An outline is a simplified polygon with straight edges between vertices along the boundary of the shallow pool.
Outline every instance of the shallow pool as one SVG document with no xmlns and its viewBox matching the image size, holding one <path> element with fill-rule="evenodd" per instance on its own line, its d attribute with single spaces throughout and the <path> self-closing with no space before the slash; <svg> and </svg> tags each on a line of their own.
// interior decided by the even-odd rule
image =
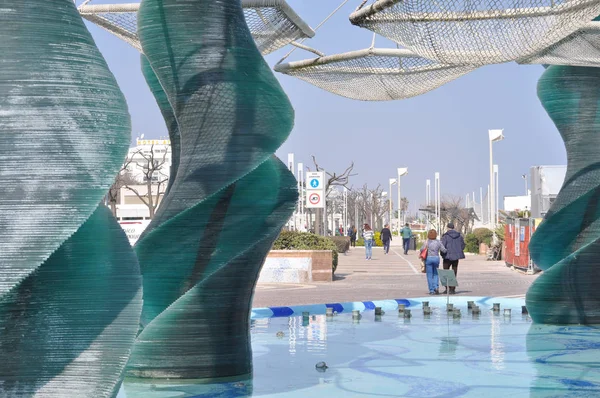
<svg viewBox="0 0 600 398">
<path fill-rule="evenodd" d="M 595 327 L 551 326 L 532 325 L 530 318 L 520 313 L 525 300 L 454 296 L 449 301 L 462 310 L 458 320 L 446 312 L 446 297 L 425 298 L 433 309 L 432 316 L 423 316 L 421 299 L 409 299 L 412 318 L 405 318 L 397 312 L 395 302 L 384 306 L 385 314 L 377 318 L 372 310 L 364 310 L 359 321 L 353 320 L 351 314 L 343 312 L 331 317 L 323 316 L 324 308 L 311 307 L 316 312 L 307 319 L 301 316 L 252 318 L 252 337 L 254 364 L 254 378 L 250 381 L 214 384 L 140 382 L 127 380 L 119 394 L 119 398 L 165 397 L 433 397 L 600 397 L 600 329 Z M 467 300 L 477 301 L 482 313 L 475 318 L 467 308 Z M 501 309 L 498 313 L 491 310 L 493 303 L 501 303 Z M 329 367 L 325 370 L 314 367 L 320 361 Z M 503 309 L 511 309 L 511 316 L 505 316 Z"/>
</svg>

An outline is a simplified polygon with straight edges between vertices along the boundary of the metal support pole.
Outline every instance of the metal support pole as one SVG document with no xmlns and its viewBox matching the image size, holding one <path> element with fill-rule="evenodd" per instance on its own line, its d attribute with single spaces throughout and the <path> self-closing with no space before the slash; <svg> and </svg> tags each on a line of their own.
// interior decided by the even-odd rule
<svg viewBox="0 0 600 398">
<path fill-rule="evenodd" d="M 488 184 L 487 191 L 487 216 L 488 224 L 491 224 L 492 218 L 491 203 L 491 199 L 490 184 Z"/>
<path fill-rule="evenodd" d="M 441 233 L 441 204 L 440 181 L 440 173 L 436 171 L 435 176 L 435 188 L 434 186 L 436 205 L 436 221 L 437 229 L 438 233 Z"/>
<path fill-rule="evenodd" d="M 398 231 L 398 236 L 400 236 L 400 231 L 401 227 L 400 226 L 401 222 L 401 218 L 400 213 L 401 215 L 401 200 L 400 179 L 400 175 L 398 175 L 397 180 L 397 217 L 398 221 L 397 225 Z"/>
<path fill-rule="evenodd" d="M 483 213 L 483 202 L 482 187 L 480 187 L 480 210 L 481 222 L 484 223 L 485 223 L 485 221 Z"/>
<path fill-rule="evenodd" d="M 496 196 L 495 199 L 494 220 L 494 227 L 498 224 L 499 220 L 499 182 L 498 169 L 498 165 L 493 165 L 494 175 L 494 182 L 495 186 L 494 187 L 494 191 Z"/>
<path fill-rule="evenodd" d="M 495 195 L 494 190 L 493 164 L 492 143 L 493 143 L 492 139 L 489 139 L 489 152 L 490 156 L 489 161 L 490 170 L 489 168 L 490 176 L 490 198 L 489 198 L 491 214 L 490 217 L 490 226 L 493 231 L 495 228 L 495 220 L 494 222 L 495 214 L 495 210 L 494 199 Z"/>
</svg>

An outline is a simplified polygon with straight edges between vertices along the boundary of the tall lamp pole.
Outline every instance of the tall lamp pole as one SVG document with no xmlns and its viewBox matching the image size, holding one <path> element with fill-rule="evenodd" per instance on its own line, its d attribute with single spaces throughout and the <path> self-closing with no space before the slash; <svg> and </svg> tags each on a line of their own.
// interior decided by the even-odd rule
<svg viewBox="0 0 600 398">
<path fill-rule="evenodd" d="M 494 175 L 494 190 L 496 195 L 495 200 L 496 202 L 495 213 L 494 224 L 498 223 L 499 219 L 499 182 L 498 184 L 499 178 L 498 165 L 494 163 L 493 167 Z"/>
<path fill-rule="evenodd" d="M 524 179 L 525 185 L 525 196 L 528 196 L 528 188 L 527 175 L 525 174 L 523 174 L 522 177 Z"/>
<path fill-rule="evenodd" d="M 397 206 L 398 212 L 398 235 L 400 235 L 401 206 L 402 202 L 401 198 L 401 177 L 407 175 L 408 173 L 408 168 L 398 168 L 397 171 L 397 188 L 398 202 Z"/>
<path fill-rule="evenodd" d="M 435 171 L 434 178 L 434 188 L 435 204 L 436 218 L 435 223 L 436 221 L 436 228 L 438 232 L 441 232 L 441 205 L 440 182 L 440 173 Z"/>
<path fill-rule="evenodd" d="M 393 230 L 392 223 L 393 213 L 392 215 L 393 210 L 392 197 L 393 199 L 392 192 L 392 185 L 396 184 L 397 180 L 394 178 L 390 178 L 389 181 L 389 196 L 388 200 L 389 204 L 389 222 L 391 230 Z"/>
<path fill-rule="evenodd" d="M 494 231 L 496 222 L 495 207 L 496 209 L 495 202 L 494 177 L 493 162 L 492 143 L 504 139 L 503 133 L 503 129 L 496 129 L 492 130 L 488 130 L 489 140 L 490 164 L 489 162 L 490 170 L 490 209 L 492 213 L 494 213 L 492 217 L 490 217 L 491 221 L 491 229 Z"/>
<path fill-rule="evenodd" d="M 429 222 L 430 220 L 429 207 L 431 203 L 431 180 L 427 178 L 426 183 L 426 204 L 427 212 L 425 213 L 426 217 L 426 230 L 429 230 Z"/>
</svg>

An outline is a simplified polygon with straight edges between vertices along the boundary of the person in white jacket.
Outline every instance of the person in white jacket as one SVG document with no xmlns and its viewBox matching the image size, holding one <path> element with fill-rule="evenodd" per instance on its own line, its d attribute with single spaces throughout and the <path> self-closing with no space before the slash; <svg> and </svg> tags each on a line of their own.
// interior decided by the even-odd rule
<svg viewBox="0 0 600 398">
<path fill-rule="evenodd" d="M 371 260 L 372 254 L 372 249 L 374 237 L 374 233 L 372 229 L 369 224 L 365 224 L 364 227 L 363 236 L 366 254 L 366 258 L 367 260 Z"/>
</svg>

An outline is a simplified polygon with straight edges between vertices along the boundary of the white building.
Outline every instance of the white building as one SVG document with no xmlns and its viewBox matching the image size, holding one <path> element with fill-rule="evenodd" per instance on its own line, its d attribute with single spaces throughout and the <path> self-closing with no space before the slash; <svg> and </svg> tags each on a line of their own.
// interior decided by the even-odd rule
<svg viewBox="0 0 600 398">
<path fill-rule="evenodd" d="M 558 194 L 562 186 L 565 179 L 567 169 L 566 165 L 553 165 L 551 166 L 535 166 L 530 168 L 531 184 L 531 216 L 534 218 L 541 218 L 545 216 Z"/>
<path fill-rule="evenodd" d="M 504 211 L 508 212 L 531 211 L 531 195 L 523 195 L 521 196 L 504 196 Z"/>
</svg>

